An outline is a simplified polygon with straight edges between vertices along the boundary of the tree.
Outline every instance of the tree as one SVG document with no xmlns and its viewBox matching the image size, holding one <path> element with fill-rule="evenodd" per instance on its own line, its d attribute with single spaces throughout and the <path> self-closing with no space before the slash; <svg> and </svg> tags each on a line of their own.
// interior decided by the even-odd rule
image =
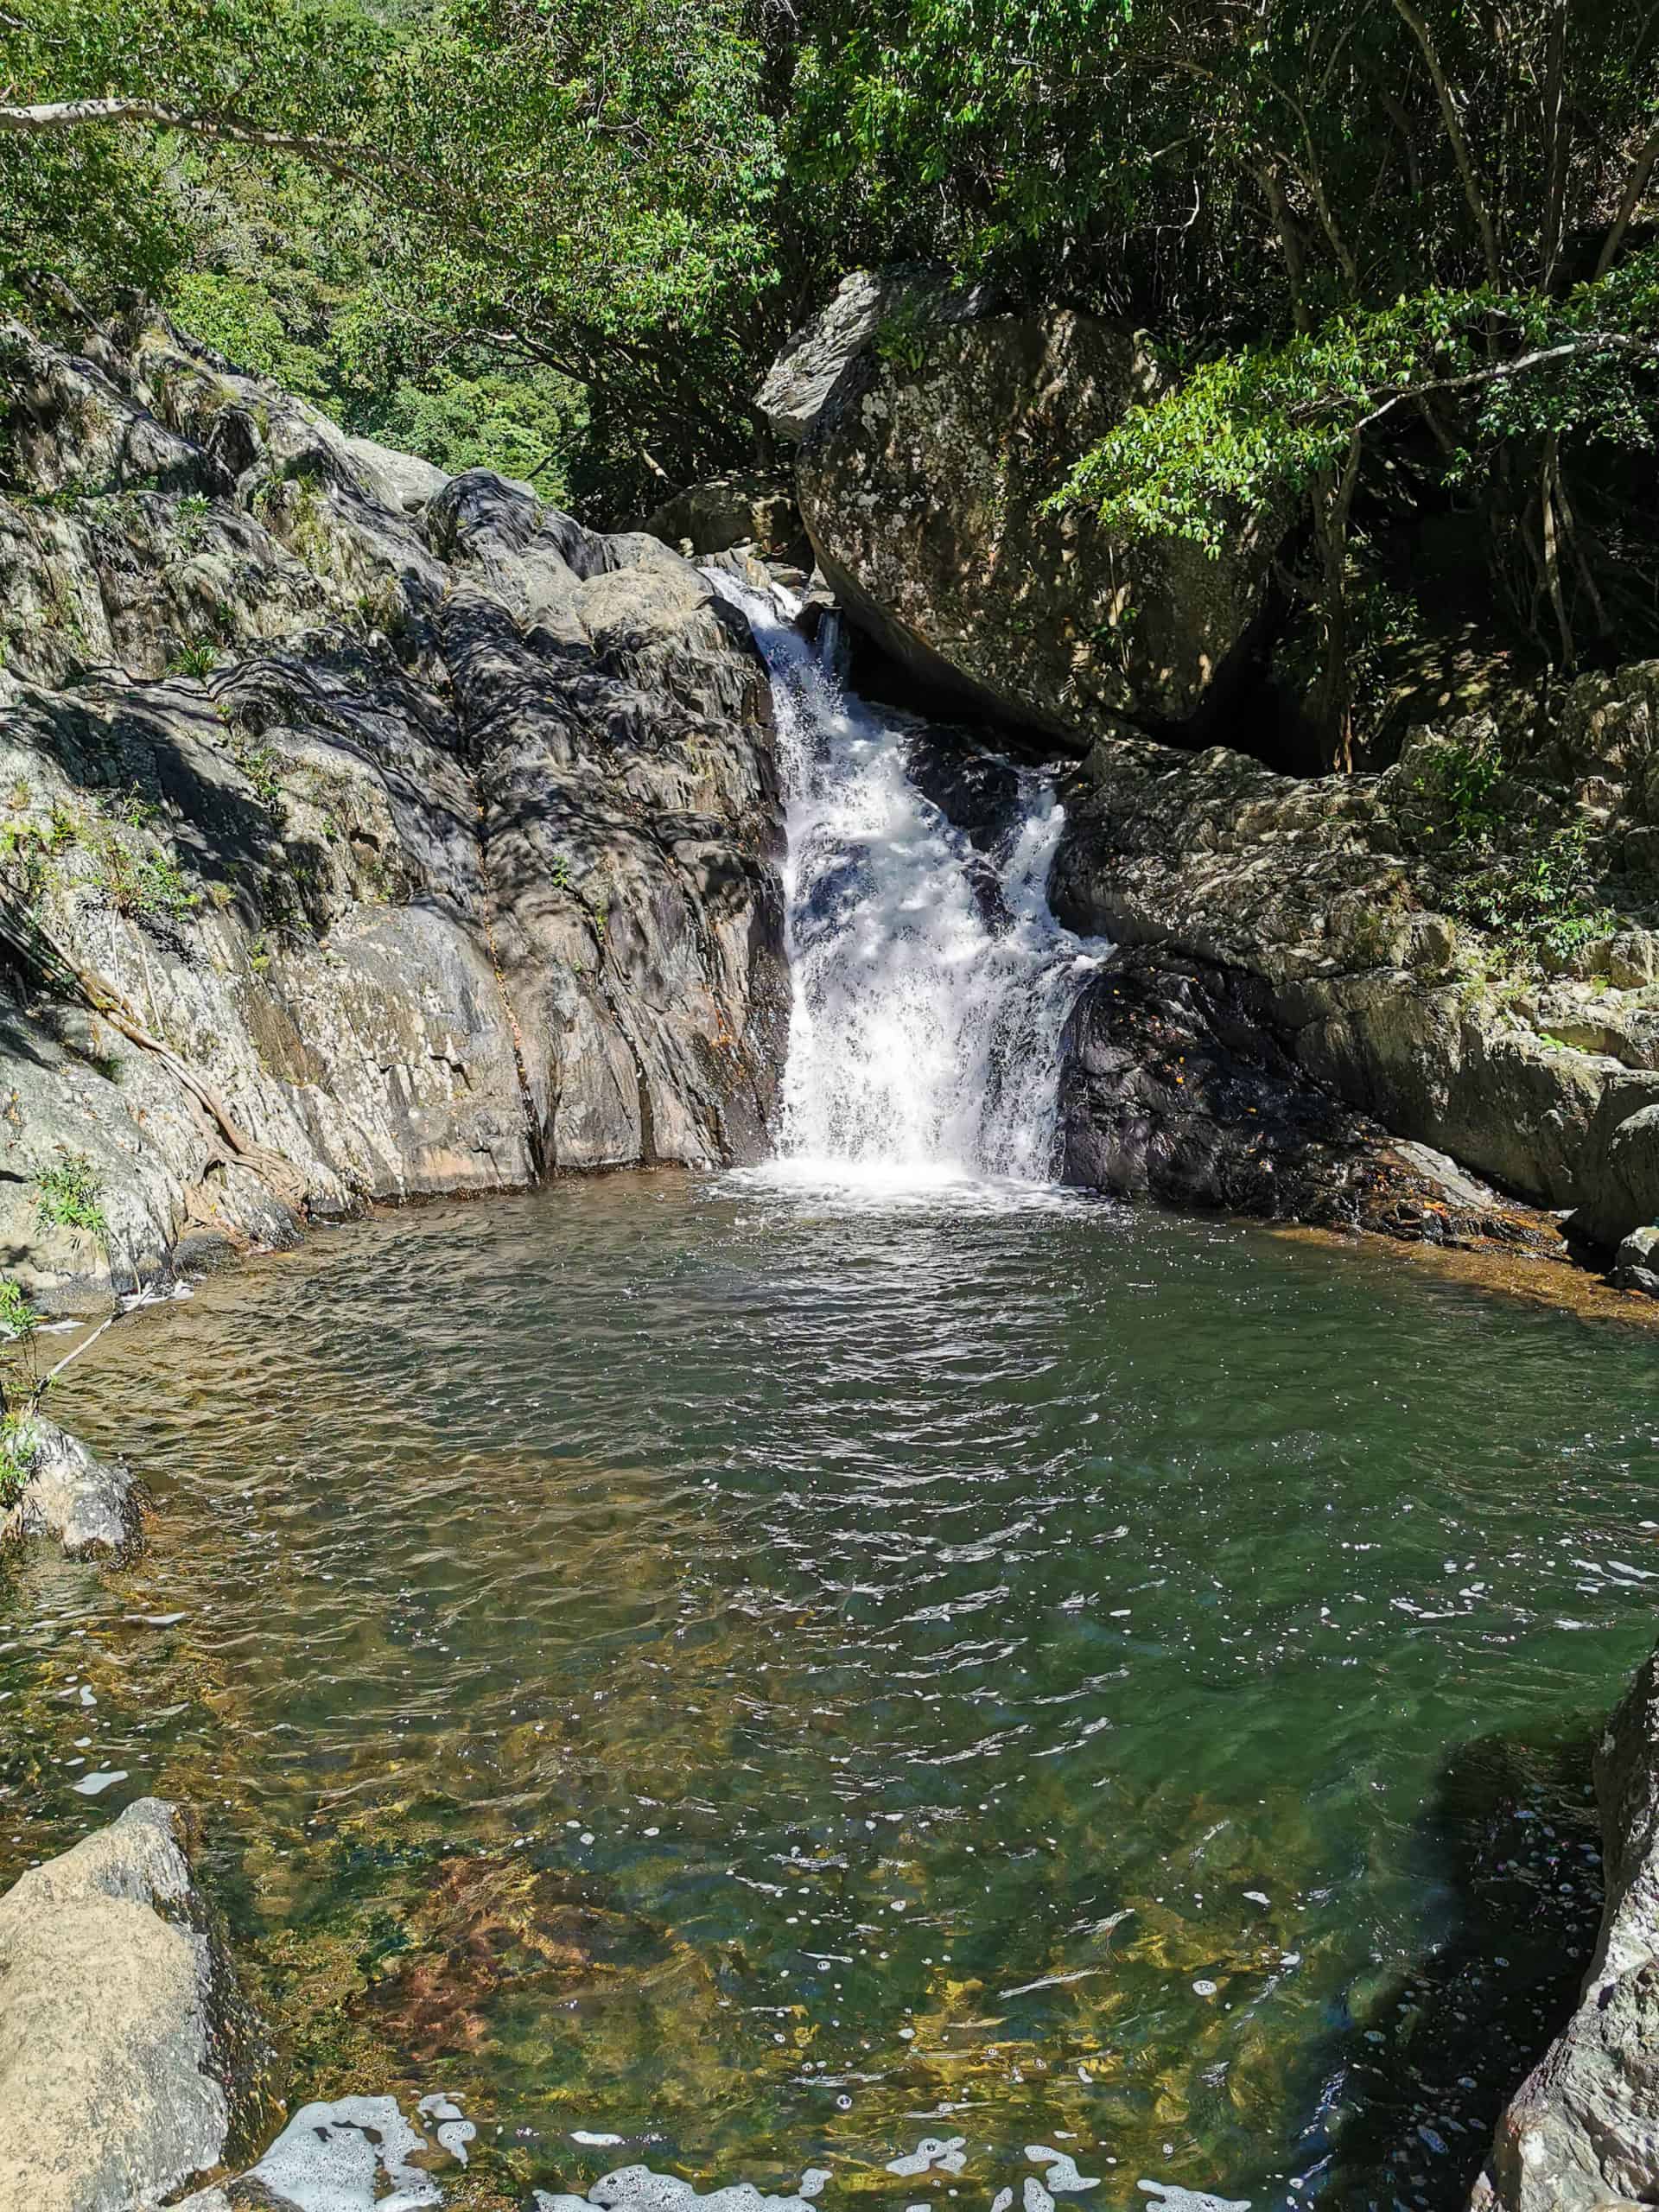
<svg viewBox="0 0 1659 2212">
<path fill-rule="evenodd" d="M 743 352 L 774 275 L 767 213 L 777 178 L 774 129 L 756 94 L 762 49 L 744 35 L 738 0 L 463 1 L 407 21 L 374 17 L 352 0 L 41 0 L 29 22 L 0 17 L 0 63 L 12 94 L 0 105 L 0 224 L 14 288 L 40 287 L 65 265 L 62 227 L 16 213 L 35 148 L 110 144 L 129 162 L 195 157 L 308 164 L 346 198 L 381 210 L 384 253 L 378 276 L 383 321 L 429 356 L 459 344 L 557 373 L 588 388 L 590 414 L 642 476 L 683 480 L 743 451 L 747 432 Z M 99 272 L 105 288 L 150 274 L 140 255 L 113 253 Z"/>
<path fill-rule="evenodd" d="M 1611 278 L 1629 251 L 1659 161 L 1658 11 L 1592 0 L 835 0 L 809 22 L 790 141 L 792 156 L 842 192 L 874 242 L 914 251 L 932 236 L 1016 291 L 1066 296 L 1154 325 L 1177 366 L 1198 377 L 1125 425 L 1071 480 L 1071 496 L 1098 500 L 1116 528 L 1211 534 L 1244 491 L 1300 501 L 1311 559 L 1302 585 L 1323 633 L 1318 706 L 1333 760 L 1349 759 L 1349 603 L 1352 517 L 1379 453 L 1407 451 L 1421 482 L 1483 509 L 1493 581 L 1517 623 L 1570 666 L 1586 632 L 1609 639 L 1618 627 L 1605 574 L 1617 557 L 1587 517 L 1604 495 L 1573 471 L 1611 438 L 1642 443 L 1650 367 L 1641 349 L 1591 343 L 1589 325 L 1612 315 L 1611 336 L 1642 337 L 1640 282 L 1584 296 L 1574 287 Z"/>
</svg>

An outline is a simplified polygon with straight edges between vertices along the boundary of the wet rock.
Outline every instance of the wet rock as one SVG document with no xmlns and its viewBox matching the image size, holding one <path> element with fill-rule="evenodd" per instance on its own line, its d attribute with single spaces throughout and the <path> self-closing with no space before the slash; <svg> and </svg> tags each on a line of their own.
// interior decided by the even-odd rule
<svg viewBox="0 0 1659 2212">
<path fill-rule="evenodd" d="M 0 1517 L 0 1543 L 41 1535 L 60 1540 L 66 1555 L 73 1558 L 100 1556 L 124 1563 L 137 1553 L 143 1542 L 143 1494 L 128 1467 L 99 1460 L 83 1442 L 38 1415 L 29 1421 L 23 1447 L 29 1453 L 29 1475 L 21 1498 Z"/>
<path fill-rule="evenodd" d="M 1007 857 L 1023 819 L 1020 777 L 1007 758 L 987 749 L 973 733 L 957 725 L 912 718 L 889 709 L 887 717 L 906 733 L 906 765 L 911 781 L 967 838 L 975 849 L 1000 862 Z"/>
<path fill-rule="evenodd" d="M 38 2212 L 119 2212 L 154 2203 L 219 2164 L 253 2113 L 247 2069 L 248 2031 L 216 1928 L 194 1882 L 175 1808 L 145 1798 L 64 1855 L 24 1874 L 0 1902 L 0 2100 L 9 2120 L 0 2137 L 0 2202 Z"/>
<path fill-rule="evenodd" d="M 1075 1185 L 1185 1206 L 1212 1207 L 1268 1220 L 1371 1230 L 1441 1245 L 1494 1242 L 1549 1251 L 1560 1243 L 1552 1224 L 1505 1201 L 1427 1147 L 1401 1143 L 1311 1081 L 1274 1033 L 1268 1018 L 1269 995 L 1249 975 L 1155 950 L 1128 950 L 1109 960 L 1086 986 L 1061 1038 L 1060 1109 L 1063 1180 Z"/>
<path fill-rule="evenodd" d="M 1132 548 L 1109 540 L 1088 512 L 1050 512 L 1047 503 L 1070 463 L 1166 380 L 1142 339 L 1131 329 L 1063 311 L 1036 318 L 943 319 L 924 301 L 900 312 L 898 337 L 880 331 L 836 378 L 816 414 L 797 468 L 801 510 L 821 570 L 853 619 L 913 677 L 1001 717 L 1076 739 L 1132 722 L 1159 728 L 1182 723 L 1245 670 L 1248 636 L 1265 603 L 1274 528 L 1242 528 L 1217 562 L 1173 539 Z"/>
<path fill-rule="evenodd" d="M 1659 2193 L 1659 2120 L 1653 2094 L 1653 2052 L 1659 2044 L 1659 1651 L 1640 1669 L 1598 1747 L 1595 1783 L 1603 1825 L 1605 1904 L 1600 1932 L 1579 2009 L 1559 2040 L 1519 2090 L 1499 2125 L 1491 2156 L 1471 2200 L 1471 2212 L 1607 2212 L 1627 2202 L 1652 2203 Z"/>
<path fill-rule="evenodd" d="M 1609 1278 L 1615 1287 L 1637 1291 L 1651 1296 L 1659 1296 L 1659 1224 L 1650 1224 L 1634 1230 L 1620 1243 Z"/>
</svg>

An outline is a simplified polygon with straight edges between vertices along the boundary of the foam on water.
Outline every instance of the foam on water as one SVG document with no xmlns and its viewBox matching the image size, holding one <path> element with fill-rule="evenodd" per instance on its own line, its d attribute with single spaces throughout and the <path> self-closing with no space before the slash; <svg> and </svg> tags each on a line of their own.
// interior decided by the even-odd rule
<svg viewBox="0 0 1659 2212">
<path fill-rule="evenodd" d="M 255 2177 L 302 2212 L 421 2212 L 442 2202 L 439 2183 L 407 2163 L 410 2154 L 429 2148 L 423 2133 L 404 2117 L 394 2097 L 356 2096 L 306 2105 L 295 2113 L 282 2133 L 251 2171 Z"/>
<path fill-rule="evenodd" d="M 815 645 L 794 626 L 798 607 L 785 592 L 766 594 L 711 570 L 715 588 L 744 613 L 771 672 L 787 804 L 786 899 L 793 1006 L 776 1179 L 814 1191 L 962 1198 L 986 1183 L 1015 1187 L 1046 1184 L 1055 1169 L 1058 1039 L 1078 990 L 1102 950 L 1059 927 L 1047 906 L 1046 880 L 1065 817 L 1051 781 L 1034 771 L 1017 770 L 1020 814 L 995 861 L 995 897 L 985 897 L 987 860 L 910 779 L 904 729 L 846 688 L 836 669 L 832 621 Z"/>
<path fill-rule="evenodd" d="M 571 2193 L 555 2193 L 537 2189 L 531 2192 L 535 2212 L 589 2212 L 589 2207 L 601 2207 L 601 2212 L 690 2212 L 695 2206 L 698 2212 L 812 2212 L 811 2202 L 830 2177 L 826 2170 L 809 2169 L 803 2177 L 802 2194 L 766 2195 L 749 2182 L 727 2185 L 700 2195 L 689 2182 L 670 2174 L 658 2172 L 643 2164 L 634 2164 L 609 2172 L 594 2183 L 585 2198 Z"/>
</svg>

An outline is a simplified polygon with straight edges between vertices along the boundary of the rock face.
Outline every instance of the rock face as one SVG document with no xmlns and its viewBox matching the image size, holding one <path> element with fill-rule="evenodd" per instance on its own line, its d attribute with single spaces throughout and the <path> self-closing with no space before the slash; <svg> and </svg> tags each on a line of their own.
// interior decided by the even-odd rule
<svg viewBox="0 0 1659 2212">
<path fill-rule="evenodd" d="M 34 2212 L 122 2212 L 154 2204 L 219 2163 L 251 2114 L 245 2077 L 246 2031 L 220 1945 L 191 1874 L 175 1808 L 146 1798 L 62 1856 L 24 1874 L 0 1902 L 0 2099 L 8 2120 L 0 2134 L 0 2202 Z"/>
<path fill-rule="evenodd" d="M 804 531 L 792 487 L 779 476 L 745 471 L 693 486 L 657 508 L 643 524 L 644 529 L 674 549 L 693 556 L 715 556 L 739 547 L 754 547 L 761 556 L 783 560 L 792 558 L 804 544 Z"/>
<path fill-rule="evenodd" d="M 37 1416 L 27 1425 L 31 1471 L 21 1499 L 0 1517 L 0 1544 L 40 1535 L 60 1540 L 66 1555 L 73 1558 L 103 1557 L 123 1562 L 133 1557 L 142 1545 L 142 1493 L 128 1469 L 99 1461 L 83 1443 L 51 1422 Z"/>
<path fill-rule="evenodd" d="M 0 1096 L 0 1268 L 46 1291 L 164 1279 L 179 1251 L 291 1238 L 304 1212 L 340 1213 L 375 1198 L 492 1189 L 564 1168 L 755 1158 L 764 1149 L 788 1020 L 777 859 L 783 836 L 767 683 L 743 626 L 694 568 L 650 536 L 599 537 L 486 472 L 454 478 L 346 438 L 313 411 L 157 326 L 82 335 L 79 352 L 5 330 L 9 486 L 0 497 L 0 1008 L 8 1062 Z"/>
<path fill-rule="evenodd" d="M 1085 988 L 1061 1040 L 1060 1108 L 1063 1180 L 1084 1188 L 1325 1228 L 1362 1229 L 1433 1243 L 1503 1243 L 1548 1250 L 1557 1243 L 1551 1224 L 1504 1202 L 1428 1148 L 1395 1142 L 1376 1123 L 1344 1107 L 1299 1069 L 1271 1031 L 1265 987 L 1243 973 L 1154 951 L 1129 950 L 1111 958 Z"/>
<path fill-rule="evenodd" d="M 1517 2093 L 1498 2127 L 1492 2154 L 1471 2197 L 1471 2212 L 1620 2212 L 1626 2204 L 1651 2204 L 1659 2195 L 1659 2107 L 1654 2094 L 1654 2051 L 1659 2045 L 1659 1656 L 1657 1651 L 1639 1671 L 1597 1751 L 1596 1784 L 1603 1826 L 1606 1900 L 1600 1934 L 1578 2011 L 1556 2044 Z"/>
<path fill-rule="evenodd" d="M 1300 1072 L 1400 1137 L 1428 1146 L 1537 1204 L 1573 1211 L 1573 1230 L 1605 1249 L 1659 1217 L 1659 996 L 1645 983 L 1620 987 L 1610 973 L 1613 944 L 1633 948 L 1633 966 L 1653 944 L 1654 887 L 1631 863 L 1653 802 L 1643 781 L 1655 670 L 1638 667 L 1576 687 L 1559 731 L 1508 792 L 1496 837 L 1512 836 L 1514 851 L 1471 857 L 1459 845 L 1455 801 L 1440 798 L 1436 757 L 1468 758 L 1480 731 L 1420 737 L 1385 776 L 1294 780 L 1218 747 L 1192 757 L 1134 737 L 1101 741 L 1068 791 L 1068 821 L 1049 887 L 1055 911 L 1070 927 L 1236 971 L 1254 980 L 1261 1015 Z M 1582 917 L 1569 915 L 1560 976 L 1540 980 L 1535 958 L 1467 916 L 1488 860 L 1511 880 L 1556 839 L 1577 840 L 1593 884 Z"/>
<path fill-rule="evenodd" d="M 1219 562 L 1174 541 L 1131 549 L 1112 543 L 1087 512 L 1049 513 L 1045 505 L 1084 451 L 1112 428 L 1132 403 L 1155 395 L 1162 376 L 1141 339 L 1127 328 L 1062 311 L 1039 318 L 936 319 L 925 300 L 877 319 L 861 350 L 833 378 L 799 453 L 800 506 L 821 569 L 855 620 L 917 677 L 997 715 L 1063 735 L 1095 735 L 1126 722 L 1161 731 L 1185 722 L 1244 665 L 1252 626 L 1264 607 L 1272 532 L 1244 531 Z"/>
<path fill-rule="evenodd" d="M 909 264 L 879 270 L 858 270 L 846 276 L 824 307 L 790 338 L 774 362 L 754 399 L 775 438 L 784 445 L 798 445 L 844 395 L 867 349 L 889 319 L 898 315 L 944 323 L 968 319 L 984 311 L 988 303 L 982 292 L 956 288 L 948 271 L 937 264 Z"/>
</svg>

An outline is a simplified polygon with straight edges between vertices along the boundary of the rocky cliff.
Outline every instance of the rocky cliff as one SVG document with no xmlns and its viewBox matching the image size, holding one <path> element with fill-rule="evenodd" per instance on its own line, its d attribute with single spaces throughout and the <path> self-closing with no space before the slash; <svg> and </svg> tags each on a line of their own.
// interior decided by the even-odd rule
<svg viewBox="0 0 1659 2212">
<path fill-rule="evenodd" d="M 164 1278 L 181 1249 L 289 1236 L 304 1213 L 343 1213 L 372 1198 L 502 1187 L 563 1168 L 753 1158 L 763 1150 L 788 1019 L 777 861 L 783 836 L 767 683 L 745 631 L 694 568 L 652 537 L 592 534 L 517 485 L 479 471 L 456 478 L 342 435 L 325 419 L 154 321 L 49 343 L 13 324 L 0 339 L 0 1268 L 47 1290 Z"/>
<path fill-rule="evenodd" d="M 1478 721 L 1417 735 L 1396 766 L 1381 776 L 1295 780 L 1219 747 L 1194 757 L 1131 738 L 1101 741 L 1075 782 L 1050 894 L 1070 925 L 1249 979 L 1252 1007 L 1298 1067 L 1336 1097 L 1547 1207 L 1571 1211 L 1570 1230 L 1607 1249 L 1659 1216 L 1659 880 L 1654 873 L 1657 666 L 1641 665 L 1577 684 L 1553 728 L 1522 748 Z"/>
</svg>

